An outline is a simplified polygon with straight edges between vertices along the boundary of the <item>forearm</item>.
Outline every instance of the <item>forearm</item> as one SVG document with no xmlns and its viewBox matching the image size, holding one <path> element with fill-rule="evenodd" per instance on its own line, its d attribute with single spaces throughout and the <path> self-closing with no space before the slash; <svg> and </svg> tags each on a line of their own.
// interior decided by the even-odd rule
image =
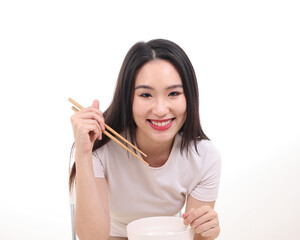
<svg viewBox="0 0 300 240">
<path fill-rule="evenodd" d="M 109 236 L 109 228 L 110 230 L 109 221 L 110 217 L 109 216 L 107 194 L 107 189 L 98 189 L 96 183 L 93 171 L 92 162 L 92 154 L 82 155 L 75 153 L 76 169 L 76 177 L 75 181 L 76 193 L 75 220 L 75 227 L 76 233 L 81 240 L 97 239 L 102 240 L 107 240 Z"/>
</svg>

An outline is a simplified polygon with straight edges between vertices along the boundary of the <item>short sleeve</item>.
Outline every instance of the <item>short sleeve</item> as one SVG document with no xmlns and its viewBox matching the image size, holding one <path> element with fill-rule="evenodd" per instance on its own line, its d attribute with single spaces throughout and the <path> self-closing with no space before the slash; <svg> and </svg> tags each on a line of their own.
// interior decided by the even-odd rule
<svg viewBox="0 0 300 240">
<path fill-rule="evenodd" d="M 201 179 L 193 190 L 192 189 L 191 196 L 194 198 L 201 201 L 207 202 L 211 202 L 216 200 L 217 199 L 220 181 L 221 171 L 221 157 L 218 151 L 214 148 L 213 147 L 206 155 L 206 156 L 203 174 L 201 178 Z"/>
<path fill-rule="evenodd" d="M 96 151 L 95 150 L 92 154 L 92 160 L 93 164 L 94 176 L 97 178 L 105 178 L 104 169 L 103 165 Z"/>
</svg>

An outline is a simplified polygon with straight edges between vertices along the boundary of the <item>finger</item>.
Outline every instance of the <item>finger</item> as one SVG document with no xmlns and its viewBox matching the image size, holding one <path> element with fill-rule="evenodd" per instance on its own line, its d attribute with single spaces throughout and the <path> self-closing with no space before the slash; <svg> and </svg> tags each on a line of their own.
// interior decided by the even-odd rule
<svg viewBox="0 0 300 240">
<path fill-rule="evenodd" d="M 103 113 L 99 110 L 99 102 L 98 100 L 94 100 L 92 106 L 85 108 L 81 109 L 80 112 L 81 113 L 89 112 L 93 112 L 97 113 L 100 117 L 103 117 Z"/>
<path fill-rule="evenodd" d="M 188 217 L 186 217 L 185 221 L 184 219 L 184 224 L 187 225 L 192 223 L 193 221 L 207 213 L 209 210 L 208 208 L 203 206 L 204 207 L 201 207 L 197 209 L 190 209 L 188 212 Z"/>
<path fill-rule="evenodd" d="M 78 112 L 74 113 L 71 119 L 72 122 L 77 119 L 80 118 L 86 118 L 84 119 L 92 118 L 98 121 L 99 124 L 102 131 L 102 132 L 105 131 L 105 120 L 103 116 L 103 114 L 99 109 L 99 102 L 98 100 L 94 100 L 92 106 L 88 107 L 89 108 L 84 108 Z"/>
<path fill-rule="evenodd" d="M 97 121 L 92 119 L 86 119 L 78 122 L 74 127 L 75 132 L 80 133 L 80 135 L 89 134 L 92 132 L 93 132 L 99 136 L 99 134 L 102 134 L 102 132 L 99 125 Z"/>
<path fill-rule="evenodd" d="M 218 222 L 218 216 L 216 212 L 212 210 L 205 214 L 200 217 L 199 217 L 196 219 L 191 223 L 191 227 L 197 227 L 197 226 L 209 221 L 214 220 L 216 219 Z"/>
<path fill-rule="evenodd" d="M 92 111 L 88 112 L 82 112 L 79 116 L 80 118 L 85 119 L 93 119 L 100 123 L 100 122 L 104 122 L 104 119 L 101 113 Z"/>
<path fill-rule="evenodd" d="M 91 111 L 99 114 L 102 112 L 97 108 L 93 106 L 91 106 L 80 110 L 79 114 L 80 113 L 91 112 Z"/>
<path fill-rule="evenodd" d="M 96 129 L 94 130 L 89 132 L 89 136 L 92 143 L 94 143 L 97 138 L 98 138 L 99 134 L 97 130 Z"/>
<path fill-rule="evenodd" d="M 208 230 L 201 233 L 201 236 L 205 237 L 209 237 L 214 239 L 218 237 L 220 232 L 220 228 L 218 227 L 214 228 L 212 228 Z"/>
<path fill-rule="evenodd" d="M 192 224 L 191 227 L 196 233 L 202 233 L 209 230 L 209 229 L 214 228 L 218 226 L 218 222 L 214 219 L 212 220 L 211 220 L 207 222 L 200 224 L 201 225 Z"/>
<path fill-rule="evenodd" d="M 102 135 L 92 133 L 91 136 L 91 137 L 93 144 L 96 140 L 97 139 L 101 140 L 102 139 Z"/>
<path fill-rule="evenodd" d="M 92 107 L 96 108 L 98 111 L 100 108 L 100 104 L 98 100 L 96 98 L 93 102 Z M 104 121 L 102 122 L 100 122 L 100 125 L 103 132 L 105 129 L 105 125 Z M 104 119 L 103 115 L 101 111 L 99 111 L 98 114 L 100 113 L 100 117 L 102 117 Z"/>
<path fill-rule="evenodd" d="M 103 119 L 104 120 L 100 122 L 100 126 L 103 132 L 104 130 L 105 132 L 105 120 L 102 112 L 100 112 L 100 116 L 102 120 Z"/>
<path fill-rule="evenodd" d="M 100 105 L 98 100 L 94 100 L 92 106 L 97 109 L 99 109 L 99 105 Z"/>
<path fill-rule="evenodd" d="M 93 142 L 97 139 L 101 140 L 102 138 L 102 132 L 99 125 L 98 126 L 98 122 L 97 124 L 92 124 L 91 127 L 94 128 L 90 130 L 89 134 L 91 138 L 92 143 Z"/>
<path fill-rule="evenodd" d="M 96 127 L 95 131 L 92 132 L 96 135 L 94 136 L 96 140 L 98 138 L 100 141 L 102 138 L 102 131 L 100 126 L 98 122 L 99 121 L 88 119 L 90 120 L 85 121 L 91 125 L 95 125 Z"/>
<path fill-rule="evenodd" d="M 87 110 L 82 112 L 78 115 L 78 118 L 85 119 L 92 119 L 96 120 L 99 124 L 101 128 L 102 131 L 106 130 L 105 129 L 104 116 L 103 118 L 102 112 L 98 111 L 87 111 Z"/>
</svg>

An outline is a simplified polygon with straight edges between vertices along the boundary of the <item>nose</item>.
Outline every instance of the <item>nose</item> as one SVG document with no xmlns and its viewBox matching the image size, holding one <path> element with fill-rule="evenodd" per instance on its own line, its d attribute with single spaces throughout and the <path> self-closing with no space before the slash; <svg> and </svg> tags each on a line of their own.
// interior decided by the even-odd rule
<svg viewBox="0 0 300 240">
<path fill-rule="evenodd" d="M 155 114 L 157 116 L 161 117 L 169 113 L 169 103 L 166 99 L 162 98 L 158 98 L 154 103 L 153 110 L 152 108 L 153 114 Z"/>
</svg>

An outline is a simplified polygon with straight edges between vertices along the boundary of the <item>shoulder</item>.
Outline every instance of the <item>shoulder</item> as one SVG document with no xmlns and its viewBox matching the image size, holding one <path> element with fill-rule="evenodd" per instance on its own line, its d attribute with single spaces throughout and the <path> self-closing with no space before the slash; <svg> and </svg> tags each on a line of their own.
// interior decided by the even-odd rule
<svg viewBox="0 0 300 240">
<path fill-rule="evenodd" d="M 103 165 L 107 167 L 108 165 L 112 166 L 114 164 L 125 164 L 129 158 L 130 156 L 129 152 L 128 152 L 123 148 L 115 142 L 111 140 L 108 141 L 108 142 L 99 148 L 93 151 L 93 156 L 96 160 L 100 161 Z M 122 159 L 125 161 L 120 161 L 120 159 Z"/>
<path fill-rule="evenodd" d="M 195 146 L 193 143 L 190 143 L 190 148 L 191 146 L 192 151 L 197 153 L 197 152 L 201 155 L 206 155 L 204 154 L 213 155 L 220 155 L 219 151 L 215 145 L 209 140 L 204 139 L 200 140 L 201 139 L 197 140 L 196 149 Z"/>
<path fill-rule="evenodd" d="M 105 159 L 109 152 L 115 152 L 117 148 L 116 147 L 114 151 L 113 148 L 114 148 L 113 144 L 114 142 L 110 140 L 108 142 L 97 149 L 93 151 L 93 156 L 98 159 L 103 161 Z"/>
<path fill-rule="evenodd" d="M 221 155 L 217 147 L 214 145 L 212 141 L 204 139 L 198 139 L 195 147 L 194 141 L 190 142 L 187 150 L 185 149 L 182 154 L 187 156 L 188 159 L 198 162 L 198 163 L 201 162 L 202 167 L 203 165 L 202 164 L 208 165 L 212 165 L 216 163 L 220 164 L 221 160 Z"/>
<path fill-rule="evenodd" d="M 187 148 L 182 149 L 182 150 L 183 151 L 178 150 L 181 148 L 182 136 L 181 134 L 177 134 L 175 141 L 175 147 L 179 153 L 179 151 L 180 151 L 181 155 L 184 159 L 186 157 L 190 159 L 192 158 L 195 159 L 207 160 L 207 159 L 211 160 L 215 159 L 216 160 L 220 160 L 220 155 L 219 151 L 216 146 L 212 143 L 212 141 L 204 139 L 197 139 L 196 144 L 196 146 L 194 142 L 195 141 L 190 141 Z"/>
<path fill-rule="evenodd" d="M 182 152 L 183 155 L 190 154 L 202 156 L 209 155 L 219 156 L 220 154 L 217 148 L 213 143 L 211 140 L 203 139 L 198 138 L 195 145 L 194 141 L 190 141 L 188 145 L 188 149 L 184 148 Z M 181 134 L 177 134 L 175 141 L 176 147 L 179 148 L 180 148 L 182 140 L 182 136 Z"/>
</svg>

